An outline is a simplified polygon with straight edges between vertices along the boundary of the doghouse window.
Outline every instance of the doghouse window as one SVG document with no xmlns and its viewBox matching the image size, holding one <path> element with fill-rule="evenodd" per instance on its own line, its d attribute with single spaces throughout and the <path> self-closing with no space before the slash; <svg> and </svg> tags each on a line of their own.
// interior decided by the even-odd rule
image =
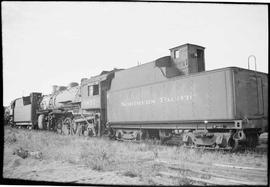
<svg viewBox="0 0 270 187">
<path fill-rule="evenodd" d="M 180 51 L 179 50 L 175 50 L 174 52 L 174 56 L 175 58 L 179 58 L 180 56 Z"/>
</svg>

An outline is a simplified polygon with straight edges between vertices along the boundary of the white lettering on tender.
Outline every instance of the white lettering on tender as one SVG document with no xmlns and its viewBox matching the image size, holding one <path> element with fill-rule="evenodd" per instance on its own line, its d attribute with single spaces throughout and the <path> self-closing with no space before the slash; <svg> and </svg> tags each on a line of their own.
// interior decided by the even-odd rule
<svg viewBox="0 0 270 187">
<path fill-rule="evenodd" d="M 121 102 L 121 106 L 125 106 L 123 107 L 129 106 L 133 106 L 150 105 L 158 103 L 156 102 L 163 103 L 179 102 L 182 101 L 188 101 L 192 100 L 192 95 L 180 95 L 182 96 L 166 97 L 160 97 L 157 101 L 154 99 L 143 100 L 137 101 Z"/>
<path fill-rule="evenodd" d="M 121 105 L 124 106 L 133 106 L 146 105 L 155 104 L 156 101 L 154 100 L 143 100 L 141 101 L 137 101 L 125 102 L 121 102 Z"/>
</svg>

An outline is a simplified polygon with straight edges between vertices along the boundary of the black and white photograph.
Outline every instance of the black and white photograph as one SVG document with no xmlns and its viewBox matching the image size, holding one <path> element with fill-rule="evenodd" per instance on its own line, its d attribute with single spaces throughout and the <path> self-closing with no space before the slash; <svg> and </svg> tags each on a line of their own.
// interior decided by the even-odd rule
<svg viewBox="0 0 270 187">
<path fill-rule="evenodd" d="M 268 4 L 264 3 L 237 2 L 147 1 L 16 1 L 1 1 L 2 27 L 2 70 L 3 88 L 2 129 L 3 133 L 2 150 L 2 175 L 1 184 L 31 185 L 35 184 L 56 185 L 123 186 L 234 186 L 238 185 L 261 186 L 269 186 L 268 165 L 268 103 L 269 35 Z"/>
</svg>

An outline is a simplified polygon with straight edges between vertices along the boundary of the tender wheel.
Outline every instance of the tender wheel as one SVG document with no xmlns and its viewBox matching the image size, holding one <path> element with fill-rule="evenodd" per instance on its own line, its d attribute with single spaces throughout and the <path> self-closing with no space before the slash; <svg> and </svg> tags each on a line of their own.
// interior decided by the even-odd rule
<svg viewBox="0 0 270 187">
<path fill-rule="evenodd" d="M 193 142 L 191 137 L 189 136 L 186 142 L 184 142 L 184 145 L 187 146 L 193 146 L 194 144 L 194 142 Z"/>
<path fill-rule="evenodd" d="M 142 135 L 141 136 L 142 140 L 146 140 L 149 139 L 150 135 L 149 137 L 149 133 L 148 130 L 142 130 Z"/>
<path fill-rule="evenodd" d="M 238 150 L 239 148 L 239 144 L 238 140 L 235 140 L 231 138 L 228 143 L 231 148 L 231 152 L 232 150 L 233 152 Z"/>
<path fill-rule="evenodd" d="M 43 129 L 44 127 L 44 120 L 45 116 L 46 115 L 42 114 L 38 116 L 38 129 Z"/>
<path fill-rule="evenodd" d="M 143 140 L 142 139 L 142 132 L 140 131 L 138 132 L 137 132 L 136 136 L 136 140 L 139 141 Z"/>
<path fill-rule="evenodd" d="M 258 145 L 259 141 L 259 137 L 258 133 L 252 132 L 254 133 L 247 133 L 246 136 L 247 140 L 246 138 L 246 146 L 250 148 L 254 148 Z"/>
<path fill-rule="evenodd" d="M 109 129 L 109 138 L 112 139 L 116 139 L 116 133 L 114 129 L 110 128 Z"/>
<path fill-rule="evenodd" d="M 117 135 L 117 139 L 120 140 L 122 139 L 122 135 L 121 132 L 118 132 Z"/>
</svg>

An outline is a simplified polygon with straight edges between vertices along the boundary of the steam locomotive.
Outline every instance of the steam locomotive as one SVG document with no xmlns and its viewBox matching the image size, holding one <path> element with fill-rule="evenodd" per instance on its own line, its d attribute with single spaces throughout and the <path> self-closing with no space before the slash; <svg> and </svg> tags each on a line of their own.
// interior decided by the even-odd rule
<svg viewBox="0 0 270 187">
<path fill-rule="evenodd" d="M 104 71 L 99 75 L 82 79 L 80 84 L 72 83 L 67 86 L 53 86 L 53 92 L 47 96 L 40 93 L 32 93 L 28 96 L 16 99 L 11 103 L 13 117 L 12 123 L 16 126 L 26 126 L 30 128 L 53 130 L 59 133 L 68 135 L 101 136 L 108 135 L 112 138 L 122 140 L 139 140 L 153 138 L 167 141 L 174 137 L 180 137 L 186 146 L 202 146 L 235 149 L 242 145 L 253 147 L 257 146 L 259 134 L 268 130 L 268 74 L 236 67 L 229 67 L 205 72 L 204 47 L 188 43 L 170 49 L 170 56 L 162 57 L 154 61 L 126 69 L 114 69 L 110 71 Z"/>
</svg>

